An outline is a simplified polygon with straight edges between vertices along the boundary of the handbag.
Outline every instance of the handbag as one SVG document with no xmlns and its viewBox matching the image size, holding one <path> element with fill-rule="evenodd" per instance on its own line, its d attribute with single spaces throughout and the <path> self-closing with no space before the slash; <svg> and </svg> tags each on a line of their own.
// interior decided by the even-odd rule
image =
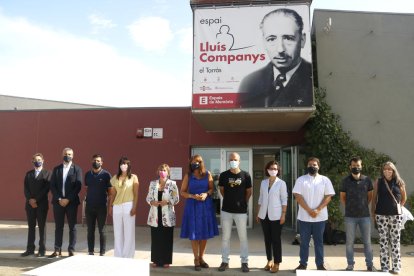
<svg viewBox="0 0 414 276">
<path fill-rule="evenodd" d="M 388 183 L 387 185 L 385 178 L 384 180 L 384 183 L 388 190 L 390 194 L 396 203 L 397 207 L 397 211 L 398 215 L 401 215 L 402 214 L 402 210 L 401 205 L 396 199 L 394 195 L 389 187 Z"/>
</svg>

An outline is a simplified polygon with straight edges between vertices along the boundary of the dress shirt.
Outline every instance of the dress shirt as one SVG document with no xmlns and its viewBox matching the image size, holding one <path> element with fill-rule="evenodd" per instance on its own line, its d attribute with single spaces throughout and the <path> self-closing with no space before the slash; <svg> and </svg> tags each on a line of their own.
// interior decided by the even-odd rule
<svg viewBox="0 0 414 276">
<path fill-rule="evenodd" d="M 325 176 L 317 174 L 316 176 L 312 176 L 308 174 L 300 177 L 296 180 L 295 185 L 292 192 L 301 195 L 308 206 L 312 209 L 316 209 L 321 203 L 326 195 L 335 195 L 334 189 L 330 180 Z M 299 209 L 297 219 L 302 221 L 309 222 L 317 222 L 324 221 L 328 219 L 328 214 L 327 207 L 324 207 L 319 213 L 317 217 L 313 218 L 299 205 Z"/>
<path fill-rule="evenodd" d="M 37 178 L 42 169 L 42 167 L 38 168 L 35 168 L 35 178 Z"/>
<path fill-rule="evenodd" d="M 63 166 L 63 177 L 62 194 L 64 198 L 65 196 L 65 184 L 67 177 L 69 171 L 72 164 L 72 162 L 67 163 L 69 164 L 64 163 Z"/>
</svg>

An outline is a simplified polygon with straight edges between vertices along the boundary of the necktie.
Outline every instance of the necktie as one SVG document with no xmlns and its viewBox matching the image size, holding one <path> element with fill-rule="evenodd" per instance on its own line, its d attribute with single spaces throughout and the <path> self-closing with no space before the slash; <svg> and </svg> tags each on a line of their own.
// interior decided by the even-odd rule
<svg viewBox="0 0 414 276">
<path fill-rule="evenodd" d="M 276 78 L 274 82 L 275 90 L 278 92 L 284 88 L 283 82 L 287 79 L 286 78 L 285 74 L 279 74 Z"/>
</svg>

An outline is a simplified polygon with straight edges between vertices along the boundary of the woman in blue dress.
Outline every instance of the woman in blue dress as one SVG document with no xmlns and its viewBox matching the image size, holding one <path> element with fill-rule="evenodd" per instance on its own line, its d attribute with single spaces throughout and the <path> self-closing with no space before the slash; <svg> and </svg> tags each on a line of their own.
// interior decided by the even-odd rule
<svg viewBox="0 0 414 276">
<path fill-rule="evenodd" d="M 187 199 L 185 204 L 180 237 L 183 238 L 188 238 L 191 242 L 194 258 L 194 267 L 196 271 L 200 271 L 203 268 L 207 268 L 210 266 L 204 261 L 203 257 L 206 249 L 207 240 L 219 234 L 215 214 L 214 205 L 211 196 L 214 191 L 213 179 L 210 172 L 206 171 L 204 163 L 200 155 L 196 155 L 190 158 L 189 173 L 184 176 L 181 187 L 181 196 Z"/>
</svg>

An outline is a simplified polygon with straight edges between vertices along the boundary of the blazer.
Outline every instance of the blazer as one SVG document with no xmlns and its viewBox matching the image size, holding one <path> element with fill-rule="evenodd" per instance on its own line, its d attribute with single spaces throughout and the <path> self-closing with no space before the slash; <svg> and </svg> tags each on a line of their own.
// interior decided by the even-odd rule
<svg viewBox="0 0 414 276">
<path fill-rule="evenodd" d="M 257 216 L 261 219 L 265 219 L 267 213 L 269 220 L 280 220 L 282 213 L 282 204 L 287 206 L 288 196 L 286 183 L 282 179 L 277 178 L 275 182 L 269 190 L 268 189 L 269 183 L 269 179 L 262 180 L 260 188 L 260 193 L 258 201 L 260 208 Z"/>
<path fill-rule="evenodd" d="M 78 195 L 81 189 L 82 183 L 82 171 L 79 166 L 72 163 L 68 173 L 64 187 L 65 189 L 65 197 L 62 193 L 63 181 L 63 163 L 53 169 L 51 178 L 50 187 L 53 196 L 52 199 L 52 204 L 59 204 L 59 198 L 65 198 L 69 200 L 69 204 L 68 206 L 73 204 L 80 205 L 79 195 Z"/>
<path fill-rule="evenodd" d="M 277 96 L 273 82 L 274 82 L 273 64 L 271 62 L 264 67 L 246 76 L 242 81 L 239 87 L 239 104 L 241 108 L 258 107 L 311 107 L 313 104 L 313 92 L 312 69 L 312 65 L 308 62 L 302 59 L 301 63 L 279 96 Z"/>
<path fill-rule="evenodd" d="M 24 179 L 24 193 L 26 200 L 26 207 L 30 206 L 28 202 L 31 199 L 36 199 L 37 205 L 40 207 L 48 207 L 48 195 L 50 188 L 50 181 L 51 173 L 47 170 L 43 168 L 39 173 L 39 175 L 35 178 L 35 168 L 27 172 Z"/>
<path fill-rule="evenodd" d="M 165 185 L 164 190 L 162 196 L 162 200 L 168 201 L 168 204 L 161 207 L 162 217 L 162 224 L 167 227 L 171 227 L 176 225 L 176 219 L 174 206 L 179 202 L 179 195 L 177 186 L 175 181 L 168 179 Z M 146 199 L 146 200 L 149 205 L 151 201 L 158 201 L 158 196 L 159 180 L 155 180 L 150 182 L 149 190 Z M 158 227 L 158 206 L 154 206 L 150 205 L 150 208 L 148 216 L 147 224 L 153 227 Z"/>
</svg>

